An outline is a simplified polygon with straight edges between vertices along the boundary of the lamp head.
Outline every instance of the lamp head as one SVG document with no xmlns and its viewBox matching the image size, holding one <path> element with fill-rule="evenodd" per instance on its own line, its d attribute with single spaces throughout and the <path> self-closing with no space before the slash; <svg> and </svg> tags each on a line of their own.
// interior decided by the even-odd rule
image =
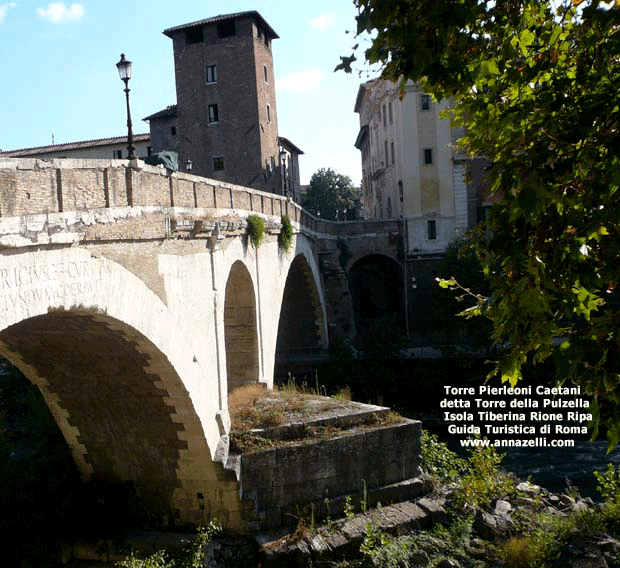
<svg viewBox="0 0 620 568">
<path fill-rule="evenodd" d="M 121 60 L 116 64 L 121 80 L 128 81 L 131 77 L 131 68 L 132 62 L 125 59 L 125 54 L 121 54 Z"/>
</svg>

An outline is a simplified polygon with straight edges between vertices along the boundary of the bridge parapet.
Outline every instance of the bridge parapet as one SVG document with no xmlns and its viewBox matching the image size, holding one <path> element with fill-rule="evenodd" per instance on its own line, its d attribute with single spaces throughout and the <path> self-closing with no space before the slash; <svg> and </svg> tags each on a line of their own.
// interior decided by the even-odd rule
<svg viewBox="0 0 620 568">
<path fill-rule="evenodd" d="M 279 217 L 285 214 L 311 233 L 344 237 L 363 233 L 397 231 L 399 221 L 373 221 L 337 222 L 322 219 L 303 210 L 300 205 L 286 197 L 224 182 L 148 165 L 138 161 L 131 163 L 125 160 L 51 159 L 0 158 L 0 218 L 96 209 L 134 207 L 191 208 L 218 209 L 224 214 L 231 211 L 244 211 Z"/>
<path fill-rule="evenodd" d="M 205 208 L 229 210 L 243 210 L 277 216 L 288 214 L 294 221 L 299 221 L 301 209 L 285 197 L 198 176 L 147 165 L 140 162 L 130 163 L 126 160 L 24 159 L 0 159 L 0 217 L 7 217 L 91 209 L 139 206 Z"/>
</svg>

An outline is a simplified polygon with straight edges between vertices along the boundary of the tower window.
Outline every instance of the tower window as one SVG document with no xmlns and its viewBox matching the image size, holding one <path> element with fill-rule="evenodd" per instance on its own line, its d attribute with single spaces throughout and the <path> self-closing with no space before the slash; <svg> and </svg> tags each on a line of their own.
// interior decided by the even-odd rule
<svg viewBox="0 0 620 568">
<path fill-rule="evenodd" d="M 224 170 L 224 158 L 222 157 L 214 157 L 213 160 L 213 167 L 214 171 L 220 171 Z"/>
<path fill-rule="evenodd" d="M 208 119 L 209 123 L 212 123 L 219 122 L 219 118 L 218 105 L 216 104 L 211 104 L 209 105 L 208 106 Z"/>
<path fill-rule="evenodd" d="M 427 236 L 428 240 L 435 240 L 436 238 L 436 221 L 434 220 L 428 220 L 427 223 Z"/>
<path fill-rule="evenodd" d="M 421 94 L 421 109 L 424 110 L 430 110 L 430 95 L 425 94 Z"/>
<path fill-rule="evenodd" d="M 270 106 L 271 105 L 267 104 L 267 121 L 270 122 L 271 122 L 271 117 Z"/>
<path fill-rule="evenodd" d="M 265 65 L 263 66 L 264 72 L 264 78 L 265 82 L 268 82 L 268 73 L 267 66 Z"/>
<path fill-rule="evenodd" d="M 216 65 L 207 65 L 206 68 L 206 83 L 216 83 L 217 81 L 217 69 Z"/>
<path fill-rule="evenodd" d="M 432 164 L 433 162 L 433 154 L 432 149 L 428 148 L 424 149 L 424 164 Z"/>
<path fill-rule="evenodd" d="M 391 164 L 394 165 L 395 161 L 395 148 L 393 140 L 390 144 L 391 156 Z"/>
<path fill-rule="evenodd" d="M 122 150 L 113 150 L 113 159 L 122 159 Z"/>
<path fill-rule="evenodd" d="M 176 128 L 175 126 L 171 126 L 170 130 L 171 134 L 171 136 L 176 136 Z"/>
<path fill-rule="evenodd" d="M 203 28 L 201 27 L 192 28 L 188 29 L 185 33 L 186 44 L 190 44 L 203 43 L 204 39 Z"/>
<path fill-rule="evenodd" d="M 222 39 L 224 38 L 231 37 L 236 35 L 236 28 L 234 19 L 229 19 L 231 20 L 227 20 L 217 23 L 217 30 L 218 38 Z"/>
</svg>

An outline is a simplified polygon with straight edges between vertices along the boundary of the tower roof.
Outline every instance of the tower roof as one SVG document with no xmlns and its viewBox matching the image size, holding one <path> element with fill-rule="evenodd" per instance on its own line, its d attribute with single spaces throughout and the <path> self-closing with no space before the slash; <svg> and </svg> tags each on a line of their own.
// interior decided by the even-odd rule
<svg viewBox="0 0 620 568">
<path fill-rule="evenodd" d="M 163 33 L 169 37 L 171 37 L 176 32 L 193 27 L 203 26 L 207 24 L 220 22 L 243 17 L 250 17 L 259 22 L 271 37 L 271 39 L 276 39 L 280 37 L 277 34 L 263 18 L 258 11 L 245 11 L 231 14 L 221 15 L 185 24 L 166 29 Z"/>
</svg>

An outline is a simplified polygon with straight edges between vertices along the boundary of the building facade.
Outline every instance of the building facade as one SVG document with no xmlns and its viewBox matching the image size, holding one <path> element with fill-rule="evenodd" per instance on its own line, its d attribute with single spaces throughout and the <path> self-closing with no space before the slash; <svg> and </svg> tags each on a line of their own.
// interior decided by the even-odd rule
<svg viewBox="0 0 620 568">
<path fill-rule="evenodd" d="M 290 197 L 297 203 L 301 203 L 301 190 L 299 164 L 299 155 L 305 153 L 286 138 L 280 136 L 278 139 L 282 186 L 281 190 L 283 195 Z"/>
<path fill-rule="evenodd" d="M 450 101 L 435 102 L 413 82 L 407 82 L 402 98 L 400 85 L 379 78 L 363 83 L 359 88 L 354 111 L 359 114 L 360 128 L 355 145 L 361 152 L 363 176 L 362 193 L 363 216 L 367 219 L 400 219 L 403 256 L 402 270 L 403 295 L 410 336 L 431 336 L 433 325 L 433 290 L 436 286 L 437 267 L 447 246 L 479 222 L 484 207 L 489 205 L 485 196 L 484 161 L 470 158 L 456 150 L 456 141 L 465 134 L 462 129 L 451 128 L 449 119 L 439 115 L 449 109 Z"/>
</svg>

